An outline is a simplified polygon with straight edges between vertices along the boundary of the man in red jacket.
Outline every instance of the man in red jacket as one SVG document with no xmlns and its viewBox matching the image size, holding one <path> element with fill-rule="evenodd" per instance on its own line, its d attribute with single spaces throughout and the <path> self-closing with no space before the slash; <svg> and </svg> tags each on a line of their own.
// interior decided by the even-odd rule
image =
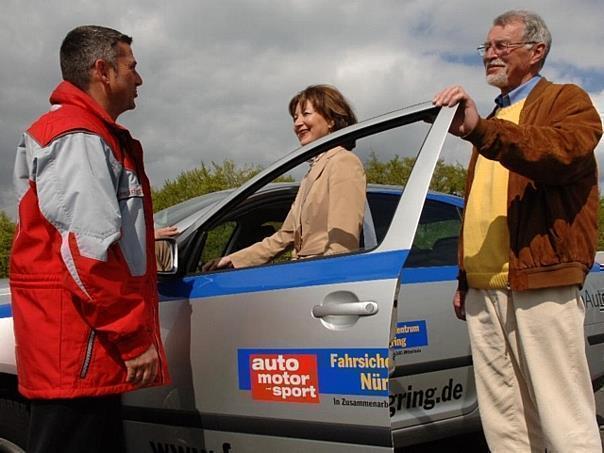
<svg viewBox="0 0 604 453">
<path fill-rule="evenodd" d="M 11 255 L 10 279 L 20 393 L 31 400 L 31 419 L 28 452 L 120 451 L 123 447 L 119 409 L 121 393 L 145 386 L 166 384 L 169 378 L 159 331 L 152 209 L 149 183 L 144 171 L 141 145 L 116 120 L 121 113 L 135 108 L 137 89 L 142 83 L 131 48 L 131 38 L 115 30 L 97 26 L 81 26 L 68 33 L 61 46 L 60 57 L 63 80 L 51 95 L 51 110 L 38 119 L 23 135 L 17 150 L 14 177 L 19 200 L 18 223 Z"/>
<path fill-rule="evenodd" d="M 490 449 L 494 452 L 593 452 L 603 451 L 596 421 L 594 397 L 586 358 L 583 327 L 585 310 L 579 291 L 594 261 L 597 240 L 598 176 L 594 150 L 602 134 L 601 120 L 588 95 L 576 85 L 551 83 L 539 75 L 551 45 L 551 36 L 543 20 L 537 14 L 525 11 L 508 11 L 495 19 L 484 43 L 478 50 L 483 59 L 487 82 L 500 89 L 494 112 L 487 118 L 481 118 L 470 95 L 460 85 L 447 88 L 434 97 L 435 106 L 460 106 L 449 132 L 471 142 L 474 148 L 469 167 L 460 251 L 459 289 L 454 300 L 454 308 L 458 318 L 467 319 L 481 420 Z"/>
</svg>

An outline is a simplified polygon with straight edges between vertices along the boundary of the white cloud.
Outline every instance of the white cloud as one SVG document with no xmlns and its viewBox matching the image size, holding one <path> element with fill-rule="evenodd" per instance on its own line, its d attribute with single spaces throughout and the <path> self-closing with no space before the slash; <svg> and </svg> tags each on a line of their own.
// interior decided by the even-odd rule
<svg viewBox="0 0 604 453">
<path fill-rule="evenodd" d="M 600 188 L 601 196 L 604 192 L 604 140 L 601 139 L 595 151 L 596 158 L 597 158 L 600 175 Z M 604 90 L 600 91 L 601 92 L 591 94 L 591 98 L 594 105 L 599 112 L 601 118 L 604 124 Z"/>
<path fill-rule="evenodd" d="M 0 169 L 0 208 L 14 213 L 11 176 L 14 151 L 20 132 L 48 107 L 48 95 L 59 80 L 58 48 L 66 32 L 78 24 L 95 23 L 114 27 L 134 37 L 133 47 L 144 81 L 136 109 L 120 118 L 144 144 L 149 175 L 154 186 L 200 163 L 230 158 L 240 163 L 268 164 L 297 146 L 286 107 L 292 95 L 311 83 L 333 83 L 350 99 L 361 119 L 431 98 L 436 91 L 449 84 L 463 84 L 477 101 L 481 112 L 487 114 L 497 91 L 485 84 L 479 59 L 473 49 L 483 40 L 493 17 L 514 5 L 509 2 L 399 0 L 328 2 L 317 0 L 266 0 L 221 2 L 190 0 L 76 1 L 39 2 L 31 0 L 7 0 L 0 18 L 1 59 L 0 72 L 0 157 L 5 164 Z M 525 0 L 523 7 L 541 12 L 551 28 L 555 43 L 543 73 L 550 79 L 587 85 L 602 111 L 604 61 L 599 56 L 604 33 L 600 24 L 601 0 Z M 468 151 L 461 140 L 447 140 L 446 159 L 466 164 Z"/>
</svg>

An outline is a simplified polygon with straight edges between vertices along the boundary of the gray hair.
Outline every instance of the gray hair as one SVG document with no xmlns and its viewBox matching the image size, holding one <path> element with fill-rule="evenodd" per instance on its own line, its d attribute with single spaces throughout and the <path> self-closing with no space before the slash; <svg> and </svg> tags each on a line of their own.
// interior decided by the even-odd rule
<svg viewBox="0 0 604 453">
<path fill-rule="evenodd" d="M 68 33 L 62 43 L 60 50 L 60 62 L 63 79 L 70 82 L 82 90 L 88 90 L 90 79 L 90 69 L 98 59 L 105 60 L 115 68 L 117 63 L 118 53 L 118 43 L 131 44 L 132 38 L 113 29 L 105 27 L 92 25 L 78 26 Z"/>
<path fill-rule="evenodd" d="M 503 26 L 515 22 L 521 22 L 524 26 L 524 31 L 523 40 L 545 44 L 545 48 L 544 55 L 540 62 L 540 68 L 543 67 L 546 58 L 551 48 L 552 38 L 549 30 L 543 19 L 537 14 L 533 12 L 525 10 L 510 10 L 496 17 L 493 22 L 493 26 Z"/>
</svg>

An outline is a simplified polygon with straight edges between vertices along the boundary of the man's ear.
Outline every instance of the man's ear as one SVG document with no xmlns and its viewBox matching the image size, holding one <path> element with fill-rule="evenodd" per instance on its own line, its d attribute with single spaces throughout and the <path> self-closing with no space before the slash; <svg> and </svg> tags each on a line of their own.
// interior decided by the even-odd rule
<svg viewBox="0 0 604 453">
<path fill-rule="evenodd" d="M 545 53 L 546 45 L 543 43 L 537 43 L 533 45 L 533 51 L 531 59 L 531 64 L 535 64 L 543 60 Z"/>
<path fill-rule="evenodd" d="M 91 80 L 96 79 L 104 84 L 108 84 L 110 80 L 110 71 L 113 67 L 105 60 L 101 59 L 97 59 L 94 63 L 91 69 Z"/>
</svg>

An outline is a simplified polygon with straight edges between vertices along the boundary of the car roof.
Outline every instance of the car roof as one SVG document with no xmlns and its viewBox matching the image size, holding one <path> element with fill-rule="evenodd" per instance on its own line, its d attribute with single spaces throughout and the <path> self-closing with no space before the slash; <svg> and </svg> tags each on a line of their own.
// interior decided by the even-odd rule
<svg viewBox="0 0 604 453">
<path fill-rule="evenodd" d="M 226 197 L 236 189 L 227 189 L 220 191 L 214 192 L 198 196 L 164 209 L 154 214 L 154 220 L 157 227 L 175 225 L 188 217 L 208 208 Z M 294 192 L 298 190 L 299 182 L 281 182 L 268 184 L 256 192 L 252 197 L 261 196 L 265 196 L 275 192 L 292 191 Z M 382 194 L 399 195 L 402 193 L 404 186 L 398 185 L 393 185 L 375 184 L 371 183 L 367 185 L 367 192 L 371 194 Z M 427 198 L 432 200 L 439 201 L 454 205 L 459 207 L 463 207 L 463 199 L 457 196 L 433 191 L 428 193 Z"/>
</svg>

